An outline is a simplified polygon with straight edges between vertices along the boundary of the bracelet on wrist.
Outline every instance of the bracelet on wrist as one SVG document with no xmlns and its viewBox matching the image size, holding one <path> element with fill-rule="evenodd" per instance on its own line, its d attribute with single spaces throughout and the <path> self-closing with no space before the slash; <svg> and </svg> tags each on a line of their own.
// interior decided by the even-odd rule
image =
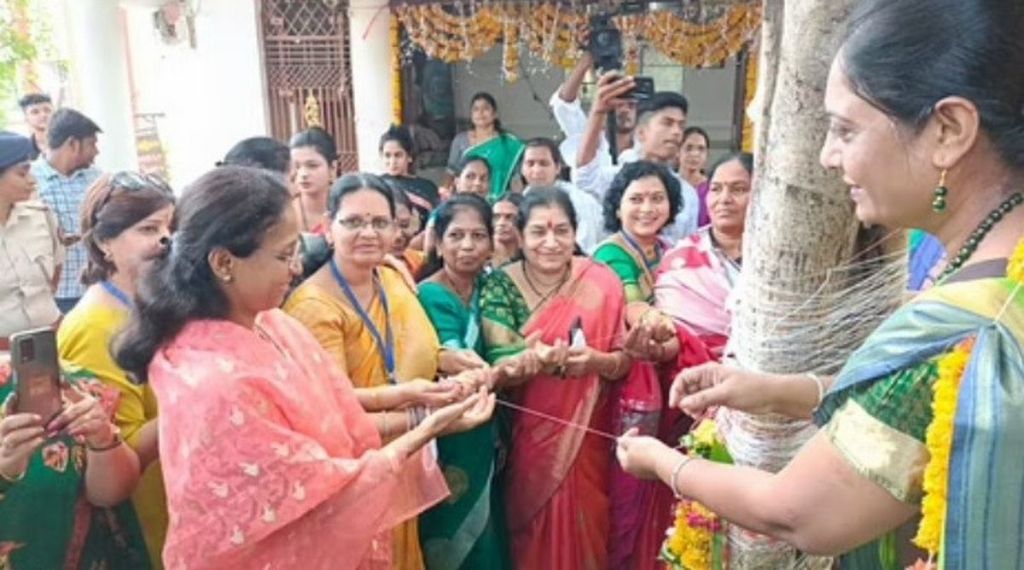
<svg viewBox="0 0 1024 570">
<path fill-rule="evenodd" d="M 121 446 L 124 442 L 119 429 L 115 427 L 112 430 L 112 436 L 110 442 L 103 445 L 93 446 L 87 440 L 85 444 L 87 450 L 91 452 L 98 453 L 109 451 Z"/>
<path fill-rule="evenodd" d="M 825 391 L 824 380 L 819 375 L 810 372 L 805 374 L 809 378 L 814 382 L 818 393 L 817 402 L 812 411 L 812 413 L 817 411 L 823 401 L 826 390 Z"/>
<path fill-rule="evenodd" d="M 676 499 L 682 499 L 682 494 L 679 489 L 678 484 L 678 475 L 684 467 L 694 459 L 694 456 L 684 455 L 677 464 L 672 473 L 670 483 L 671 483 L 670 487 Z"/>
</svg>

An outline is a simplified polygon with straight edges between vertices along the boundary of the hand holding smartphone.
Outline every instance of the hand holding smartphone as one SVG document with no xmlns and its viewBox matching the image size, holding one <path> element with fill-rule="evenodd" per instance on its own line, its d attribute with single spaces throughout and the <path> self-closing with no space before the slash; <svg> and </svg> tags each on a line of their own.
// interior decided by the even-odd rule
<svg viewBox="0 0 1024 570">
<path fill-rule="evenodd" d="M 60 374 L 55 332 L 50 328 L 40 328 L 13 334 L 10 339 L 11 347 L 11 365 L 13 372 L 16 400 L 14 412 L 36 414 L 47 423 L 61 412 L 63 406 L 61 397 Z"/>
</svg>

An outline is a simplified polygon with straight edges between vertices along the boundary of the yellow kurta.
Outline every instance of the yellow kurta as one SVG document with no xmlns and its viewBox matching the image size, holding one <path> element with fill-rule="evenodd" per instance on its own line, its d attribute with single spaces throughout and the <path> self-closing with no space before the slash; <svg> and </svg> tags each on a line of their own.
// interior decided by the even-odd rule
<svg viewBox="0 0 1024 570">
<path fill-rule="evenodd" d="M 381 386 L 387 383 L 386 365 L 374 337 L 345 297 L 307 281 L 298 287 L 285 303 L 283 309 L 306 326 L 346 373 L 356 388 Z M 394 343 L 397 381 L 402 382 L 420 378 L 431 380 L 437 375 L 439 344 L 436 333 L 417 296 L 398 271 L 388 267 L 379 267 L 378 273 L 382 289 L 387 297 Z M 413 519 L 395 528 L 394 568 L 398 570 L 421 570 L 424 566 L 419 544 L 417 521 Z M 367 312 L 384 339 L 386 329 L 385 310 L 378 295 L 372 301 Z"/>
<path fill-rule="evenodd" d="M 61 359 L 86 369 L 102 382 L 117 389 L 121 395 L 116 410 L 115 421 L 127 443 L 134 448 L 137 444 L 140 431 L 145 424 L 157 418 L 157 404 L 154 394 L 148 385 L 137 385 L 131 382 L 114 360 L 109 349 L 113 337 L 128 320 L 128 310 L 99 303 L 87 295 L 63 320 L 58 331 L 58 346 Z M 159 461 L 155 461 L 146 468 L 133 495 L 133 503 L 144 533 L 147 548 L 154 568 L 162 568 L 161 558 L 168 522 L 165 493 Z"/>
</svg>

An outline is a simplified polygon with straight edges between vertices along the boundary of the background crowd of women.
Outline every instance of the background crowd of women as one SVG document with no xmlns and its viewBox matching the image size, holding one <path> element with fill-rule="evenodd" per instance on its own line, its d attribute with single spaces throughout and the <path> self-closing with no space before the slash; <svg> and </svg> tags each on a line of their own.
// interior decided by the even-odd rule
<svg viewBox="0 0 1024 570">
<path fill-rule="evenodd" d="M 555 143 L 542 139 L 522 143 L 501 129 L 492 97 L 473 98 L 473 124 L 451 159 L 452 196 L 414 174 L 414 146 L 404 129 L 389 129 L 380 142 L 387 173 L 335 176 L 337 154 L 327 133 L 314 128 L 294 136 L 289 148 L 264 138 L 243 141 L 216 167 L 175 196 L 161 181 L 127 172 L 104 177 L 90 189 L 82 217 L 88 292 L 59 325 L 59 350 L 68 367 L 65 411 L 51 421 L 18 412 L 8 373 L 0 374 L 0 398 L 6 398 L 0 438 L 0 567 L 330 568 L 654 568 L 676 496 L 691 496 L 742 527 L 781 537 L 809 552 L 843 554 L 909 523 L 918 515 L 935 361 L 981 326 L 966 390 L 997 412 L 994 424 L 973 408 L 957 412 L 962 432 L 975 437 L 950 460 L 963 485 L 948 497 L 953 514 L 940 549 L 951 568 L 1009 568 L 1021 564 L 1021 466 L 1010 460 L 1022 439 L 1019 388 L 1024 303 L 1003 277 L 1020 230 L 1024 83 L 995 73 L 1001 65 L 1024 65 L 1024 50 L 1013 35 L 1024 14 L 1008 2 L 941 4 L 979 26 L 976 34 L 946 28 L 938 17 L 919 34 L 920 1 L 866 4 L 832 67 L 825 103 L 833 119 L 821 162 L 856 183 L 857 215 L 866 222 L 927 229 L 954 247 L 978 223 L 983 235 L 925 299 L 895 314 L 835 378 L 755 375 L 720 364 L 729 335 L 730 296 L 739 275 L 753 167 L 750 155 L 728 155 L 704 173 L 697 158 L 709 143 L 703 131 L 686 132 L 679 172 L 702 194 L 708 223 L 676 244 L 660 237 L 683 207 L 679 176 L 650 161 L 625 164 L 606 192 L 597 225 L 582 199 L 557 183 L 563 162 Z M 825 428 L 781 474 L 768 474 L 683 456 L 672 448 L 698 415 L 712 405 L 801 416 L 817 413 Z M 1 153 L 0 212 L 10 215 L 32 192 L 24 155 Z M 875 544 L 849 554 L 843 568 L 907 564 L 921 554 L 900 541 L 895 560 Z M 939 173 L 953 214 L 928 207 Z M 908 329 L 921 341 L 896 354 L 886 348 L 907 341 Z M 938 55 L 950 50 L 978 55 L 946 62 Z M 527 188 L 509 192 L 518 165 Z M 898 76 L 911 70 L 920 77 L 912 86 Z M 20 150 L 28 140 L 0 140 Z M 905 55 L 916 65 L 891 65 Z"/>
</svg>

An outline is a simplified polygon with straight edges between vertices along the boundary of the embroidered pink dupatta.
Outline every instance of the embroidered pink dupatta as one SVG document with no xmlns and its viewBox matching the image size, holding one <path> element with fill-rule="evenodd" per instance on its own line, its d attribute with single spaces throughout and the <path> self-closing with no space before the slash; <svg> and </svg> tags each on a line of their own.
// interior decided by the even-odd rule
<svg viewBox="0 0 1024 570">
<path fill-rule="evenodd" d="M 358 404 L 350 382 L 302 325 L 275 309 L 259 315 L 257 323 L 264 336 L 227 321 L 190 322 L 174 340 L 158 352 L 148 372 L 162 409 L 159 421 L 160 453 L 167 491 L 170 523 L 163 559 L 167 569 L 390 568 L 390 529 L 444 498 L 449 493 L 431 450 L 424 449 L 401 462 L 379 450 L 382 444 L 372 420 Z"/>
</svg>

